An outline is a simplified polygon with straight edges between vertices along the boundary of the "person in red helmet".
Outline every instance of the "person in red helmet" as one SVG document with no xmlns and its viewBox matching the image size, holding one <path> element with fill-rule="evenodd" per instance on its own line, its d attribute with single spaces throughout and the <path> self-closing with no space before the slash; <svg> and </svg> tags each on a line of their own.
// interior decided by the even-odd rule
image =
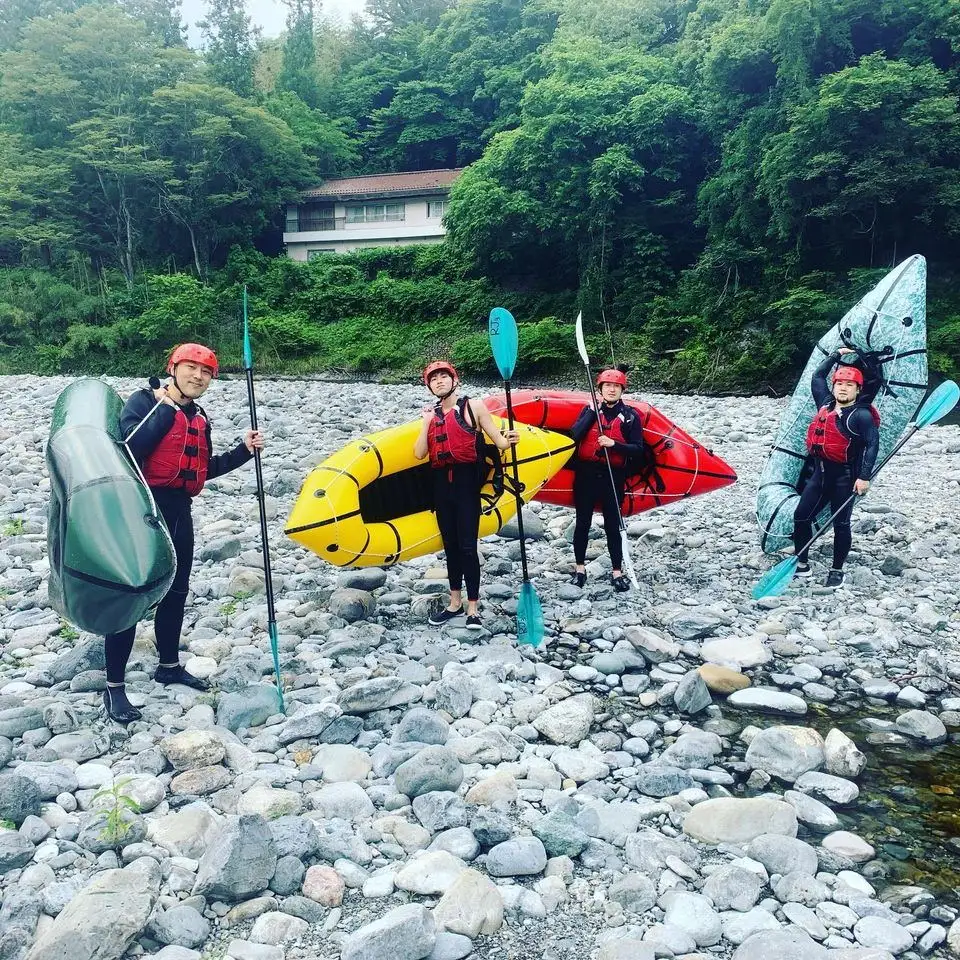
<svg viewBox="0 0 960 960">
<path fill-rule="evenodd" d="M 807 430 L 808 470 L 812 472 L 803 489 L 794 514 L 794 543 L 798 564 L 796 576 L 811 577 L 807 546 L 812 535 L 814 519 L 828 506 L 831 513 L 841 510 L 833 520 L 834 535 L 833 562 L 824 585 L 835 590 L 844 583 L 843 567 L 850 550 L 852 539 L 850 521 L 854 504 L 853 494 L 864 495 L 868 490 L 879 447 L 879 414 L 874 406 L 858 401 L 864 382 L 863 372 L 855 366 L 842 362 L 854 350 L 842 348 L 827 357 L 813 375 L 811 388 L 818 410 Z M 834 367 L 832 381 L 828 384 L 828 376 Z"/>
<path fill-rule="evenodd" d="M 644 443 L 641 423 L 636 411 L 623 403 L 622 396 L 627 384 L 626 367 L 601 370 L 596 381 L 600 396 L 600 424 L 591 403 L 585 406 L 572 427 L 572 435 L 578 446 L 575 455 L 573 494 L 576 517 L 574 540 L 575 569 L 571 582 L 580 588 L 585 585 L 587 577 L 585 567 L 587 545 L 595 506 L 601 504 L 605 533 L 612 566 L 611 582 L 617 592 L 629 591 L 630 582 L 622 572 L 622 545 L 620 537 L 620 507 L 624 494 L 628 462 L 641 456 Z M 610 479 L 612 470 L 614 484 Z"/>
<path fill-rule="evenodd" d="M 424 409 L 422 427 L 414 446 L 414 454 L 417 459 L 429 457 L 434 483 L 434 507 L 445 553 L 450 593 L 449 606 L 429 618 L 430 625 L 439 626 L 462 614 L 462 591 L 465 583 L 467 592 L 466 627 L 480 631 L 482 624 L 478 612 L 480 569 L 478 544 L 481 509 L 480 493 L 486 468 L 483 452 L 483 433 L 502 451 L 519 440 L 518 431 L 501 432 L 496 427 L 484 402 L 479 398 L 458 397 L 459 379 L 455 367 L 447 361 L 434 361 L 423 370 L 423 381 L 437 403 Z"/>
<path fill-rule="evenodd" d="M 154 679 L 163 685 L 180 684 L 202 691 L 208 688 L 206 682 L 187 673 L 179 662 L 179 644 L 193 558 L 194 534 L 191 510 L 191 499 L 200 493 L 205 483 L 246 463 L 264 443 L 259 431 L 247 431 L 244 440 L 228 453 L 212 455 L 210 420 L 197 402 L 218 374 L 218 362 L 213 350 L 201 344 L 187 343 L 174 348 L 166 369 L 172 380 L 166 385 L 136 391 L 124 405 L 119 427 L 147 482 L 173 541 L 177 564 L 176 575 L 168 593 L 157 607 L 154 622 L 159 665 Z M 125 688 L 125 669 L 135 640 L 136 626 L 105 636 L 107 687 L 102 698 L 109 717 L 123 724 L 141 718 L 141 712 L 129 702 Z"/>
</svg>

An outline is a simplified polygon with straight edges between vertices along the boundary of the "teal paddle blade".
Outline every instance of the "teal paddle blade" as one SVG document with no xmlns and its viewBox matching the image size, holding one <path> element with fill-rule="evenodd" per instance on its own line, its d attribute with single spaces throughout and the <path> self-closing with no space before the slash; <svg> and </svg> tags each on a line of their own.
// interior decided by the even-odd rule
<svg viewBox="0 0 960 960">
<path fill-rule="evenodd" d="M 248 308 L 248 299 L 246 286 L 244 286 L 243 293 L 243 321 L 244 327 L 243 346 L 244 368 L 248 370 L 253 368 L 252 350 L 249 333 Z"/>
<path fill-rule="evenodd" d="M 915 421 L 918 429 L 937 421 L 941 419 L 954 409 L 960 399 L 960 388 L 955 381 L 947 380 L 940 384 L 926 399 L 919 410 Z"/>
<path fill-rule="evenodd" d="M 517 636 L 520 644 L 538 647 L 544 641 L 545 629 L 541 604 L 533 585 L 529 580 L 523 580 L 518 600 L 517 615 Z"/>
<path fill-rule="evenodd" d="M 282 683 L 279 659 L 278 636 L 276 623 L 272 620 L 268 625 L 270 644 L 274 667 L 279 708 L 281 713 L 285 713 L 285 706 Z"/>
<path fill-rule="evenodd" d="M 758 600 L 768 597 L 782 595 L 792 581 L 798 565 L 798 558 L 792 556 L 779 563 L 764 575 L 757 583 L 752 592 L 753 599 Z"/>
<path fill-rule="evenodd" d="M 512 379 L 518 356 L 518 333 L 516 321 L 512 314 L 504 308 L 498 307 L 491 310 L 489 317 L 489 336 L 492 352 L 500 373 L 503 380 L 507 381 Z"/>
</svg>

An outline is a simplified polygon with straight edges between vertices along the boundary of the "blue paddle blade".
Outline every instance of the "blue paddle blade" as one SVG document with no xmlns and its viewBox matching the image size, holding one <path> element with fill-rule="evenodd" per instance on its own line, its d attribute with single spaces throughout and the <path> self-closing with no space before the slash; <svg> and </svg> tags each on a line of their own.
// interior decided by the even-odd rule
<svg viewBox="0 0 960 960">
<path fill-rule="evenodd" d="M 512 379 L 518 356 L 518 333 L 516 321 L 511 313 L 504 308 L 498 307 L 491 310 L 489 317 L 489 335 L 492 352 L 501 376 L 503 380 L 508 381 Z"/>
<path fill-rule="evenodd" d="M 538 647 L 543 642 L 545 631 L 542 608 L 532 582 L 526 580 L 522 583 L 518 600 L 517 615 L 517 636 L 520 644 Z"/>
<path fill-rule="evenodd" d="M 786 590 L 793 579 L 798 564 L 798 560 L 794 555 L 779 563 L 764 575 L 757 583 L 752 592 L 753 599 L 758 600 L 768 597 L 782 595 Z"/>
<path fill-rule="evenodd" d="M 960 399 L 960 388 L 953 380 L 947 380 L 940 384 L 926 399 L 919 410 L 915 421 L 918 429 L 937 421 L 941 419 L 954 409 Z"/>
</svg>

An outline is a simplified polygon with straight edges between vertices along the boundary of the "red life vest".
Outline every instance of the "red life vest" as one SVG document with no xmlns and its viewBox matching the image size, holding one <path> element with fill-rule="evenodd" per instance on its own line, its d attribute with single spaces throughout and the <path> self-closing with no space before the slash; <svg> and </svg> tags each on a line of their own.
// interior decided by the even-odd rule
<svg viewBox="0 0 960 960">
<path fill-rule="evenodd" d="M 482 440 L 479 430 L 467 423 L 464 415 L 469 398 L 461 398 L 455 406 L 445 413 L 442 409 L 442 404 L 438 403 L 435 408 L 435 414 L 429 428 L 428 437 L 428 449 L 431 468 L 439 469 L 446 468 L 456 464 L 476 463 L 479 459 L 479 447 Z"/>
<path fill-rule="evenodd" d="M 577 449 L 577 457 L 582 461 L 597 463 L 604 461 L 604 448 L 599 445 L 600 430 L 598 424 L 596 419 L 580 442 Z M 622 411 L 609 423 L 604 419 L 604 434 L 619 443 L 627 443 L 625 426 L 628 424 Z M 606 448 L 609 456 L 611 467 L 623 467 L 626 462 L 626 454 L 611 448 Z"/>
<path fill-rule="evenodd" d="M 851 447 L 856 438 L 840 428 L 840 410 L 831 402 L 820 408 L 808 427 L 806 442 L 808 452 L 814 455 L 833 462 L 844 464 L 849 462 Z M 880 426 L 880 414 L 871 404 L 869 408 L 876 426 Z"/>
<path fill-rule="evenodd" d="M 199 406 L 194 416 L 188 417 L 178 406 L 173 425 L 157 446 L 146 459 L 143 465 L 143 474 L 149 486 L 185 489 L 192 498 L 202 490 L 207 476 L 210 452 L 207 436 L 208 422 L 205 414 Z"/>
</svg>

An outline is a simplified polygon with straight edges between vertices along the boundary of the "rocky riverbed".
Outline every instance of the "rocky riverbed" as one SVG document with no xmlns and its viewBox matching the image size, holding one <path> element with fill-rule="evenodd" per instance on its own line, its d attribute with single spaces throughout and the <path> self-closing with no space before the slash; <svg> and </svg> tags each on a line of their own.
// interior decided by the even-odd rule
<svg viewBox="0 0 960 960">
<path fill-rule="evenodd" d="M 186 667 L 214 684 L 210 694 L 156 685 L 151 623 L 141 625 L 127 684 L 145 718 L 125 729 L 103 718 L 103 641 L 72 629 L 47 605 L 43 445 L 53 403 L 66 378 L 1 377 L 0 446 L 0 960 L 108 960 L 126 955 L 170 960 L 362 960 L 734 958 L 738 960 L 879 960 L 960 955 L 960 922 L 949 882 L 897 883 L 897 844 L 929 806 L 915 791 L 950 798 L 949 777 L 919 785 L 894 776 L 883 797 L 884 769 L 935 760 L 960 724 L 960 427 L 934 427 L 914 438 L 857 510 L 847 586 L 836 594 L 822 590 L 830 539 L 814 557 L 817 579 L 757 605 L 750 586 L 774 561 L 759 552 L 753 514 L 754 487 L 783 402 L 756 398 L 648 397 L 739 470 L 738 485 L 632 520 L 629 533 L 642 584 L 638 593 L 614 595 L 600 529 L 596 528 L 585 590 L 570 586 L 572 514 L 535 504 L 527 520 L 533 576 L 547 617 L 549 641 L 541 651 L 517 648 L 512 616 L 519 579 L 519 544 L 510 536 L 484 541 L 483 633 L 428 627 L 425 617 L 445 594 L 442 565 L 433 557 L 388 570 L 339 571 L 284 538 L 282 523 L 309 468 L 353 436 L 415 417 L 424 400 L 422 389 L 293 381 L 259 383 L 286 715 L 277 712 L 268 642 L 253 470 L 249 466 L 210 484 L 195 504 L 197 553 L 183 642 Z M 247 423 L 244 384 L 223 381 L 206 398 L 217 450 L 237 441 Z M 940 830 L 944 860 L 957 853 L 955 812 L 925 830 L 934 858 Z M 111 380 L 124 396 L 140 383 Z"/>
</svg>

